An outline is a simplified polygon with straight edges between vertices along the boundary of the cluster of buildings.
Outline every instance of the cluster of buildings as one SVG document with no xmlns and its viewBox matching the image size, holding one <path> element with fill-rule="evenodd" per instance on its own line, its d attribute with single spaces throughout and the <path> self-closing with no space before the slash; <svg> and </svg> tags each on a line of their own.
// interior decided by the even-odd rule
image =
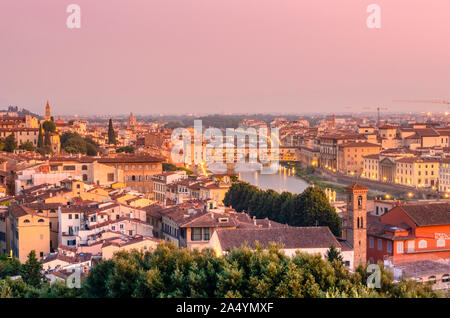
<svg viewBox="0 0 450 318">
<path fill-rule="evenodd" d="M 169 241 L 182 248 L 186 248 L 190 250 L 208 248 L 213 250 L 219 256 L 246 242 L 252 247 L 257 241 L 267 247 L 272 242 L 279 243 L 287 254 L 292 255 L 298 250 L 310 253 L 319 253 L 324 256 L 331 245 L 336 246 L 343 253 L 347 267 L 353 266 L 353 252 L 348 244 L 337 239 L 327 227 L 308 227 L 302 228 L 292 227 L 266 219 L 256 219 L 243 212 L 238 213 L 230 207 L 225 207 L 222 202 L 228 180 L 224 175 L 188 180 L 182 172 L 170 181 L 166 178 L 175 175 L 162 173 L 154 176 L 166 187 L 164 202 L 151 199 L 138 192 L 115 183 L 103 186 L 76 178 L 69 177 L 51 184 L 47 183 L 23 189 L 14 196 L 1 198 L 0 221 L 0 252 L 18 258 L 21 262 L 25 262 L 30 251 L 34 250 L 43 263 L 44 270 L 49 279 L 62 279 L 69 276 L 76 267 L 86 273 L 91 269 L 96 260 L 111 258 L 116 252 L 126 250 L 152 250 L 162 241 Z M 191 194 L 199 189 L 210 190 L 209 195 L 197 197 Z"/>
<path fill-rule="evenodd" d="M 353 176 L 375 181 L 384 182 L 445 193 L 450 192 L 449 162 L 450 154 L 450 127 L 446 121 L 428 121 L 424 123 L 417 123 L 413 121 L 403 121 L 396 124 L 386 123 L 377 125 L 366 123 L 364 119 L 357 120 L 353 117 L 345 117 L 338 121 L 334 115 L 331 120 L 319 122 L 315 127 L 299 127 L 294 123 L 283 126 L 280 131 L 282 146 L 279 152 L 279 161 L 295 161 L 300 162 L 305 166 L 318 167 L 332 173 L 339 173 L 344 175 Z"/>
<path fill-rule="evenodd" d="M 449 289 L 450 282 L 450 203 L 437 201 L 403 203 L 386 200 L 367 201 L 367 187 L 355 184 L 347 188 L 347 199 L 342 208 L 343 233 L 338 238 L 326 227 L 293 227 L 267 219 L 258 219 L 223 205 L 225 195 L 237 176 L 230 171 L 218 174 L 197 170 L 193 176 L 183 167 L 162 168 L 170 161 L 171 143 L 171 130 L 154 123 L 139 123 L 132 113 L 125 124 L 115 124 L 118 143 L 109 145 L 107 127 L 81 120 L 53 120 L 47 104 L 45 119 L 54 121 L 58 134 L 71 131 L 92 139 L 101 146 L 98 156 L 69 155 L 57 147 L 50 157 L 28 152 L 0 153 L 0 252 L 25 261 L 30 251 L 34 250 L 43 263 L 47 277 L 52 280 L 67 278 L 75 267 L 87 273 L 98 259 L 109 259 L 118 251 L 154 249 L 161 241 L 169 241 L 180 247 L 190 250 L 208 248 L 220 256 L 245 243 L 252 248 L 258 243 L 267 249 L 271 243 L 278 243 L 286 255 L 293 256 L 298 251 L 325 256 L 330 247 L 335 246 L 342 256 L 346 266 L 351 270 L 360 264 L 381 263 L 393 272 L 397 280 L 403 275 L 421 281 L 432 281 L 436 289 Z M 427 188 L 445 193 L 450 191 L 450 128 L 445 122 L 438 122 L 371 125 L 351 117 L 332 117 L 318 121 L 312 128 L 306 119 L 290 120 L 278 118 L 270 123 L 249 119 L 241 123 L 244 128 L 278 128 L 280 133 L 279 161 L 298 161 L 305 165 L 376 181 Z M 37 143 L 40 121 L 32 116 L 14 116 L 9 112 L 0 118 L 0 138 L 14 132 L 17 141 Z M 134 146 L 134 153 L 123 154 L 116 151 L 120 146 Z"/>
</svg>

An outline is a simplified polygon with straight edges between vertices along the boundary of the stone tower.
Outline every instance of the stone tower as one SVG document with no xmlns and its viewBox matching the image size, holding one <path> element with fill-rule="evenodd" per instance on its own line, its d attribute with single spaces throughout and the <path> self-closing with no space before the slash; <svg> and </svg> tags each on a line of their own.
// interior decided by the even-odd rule
<svg viewBox="0 0 450 318">
<path fill-rule="evenodd" d="M 134 129 L 136 126 L 136 118 L 135 118 L 133 113 L 131 112 L 129 117 L 128 124 L 128 128 L 130 129 Z"/>
<path fill-rule="evenodd" d="M 50 120 L 51 120 L 51 114 L 49 102 L 47 101 L 46 107 L 45 110 L 45 121 Z"/>
<path fill-rule="evenodd" d="M 344 222 L 343 227 L 344 233 L 344 237 L 350 244 L 353 248 L 354 252 L 354 266 L 356 267 L 360 264 L 366 265 L 366 251 L 367 247 L 366 243 L 367 239 L 367 208 L 366 210 L 368 188 L 357 184 L 347 187 L 347 210 L 344 216 Z"/>
</svg>

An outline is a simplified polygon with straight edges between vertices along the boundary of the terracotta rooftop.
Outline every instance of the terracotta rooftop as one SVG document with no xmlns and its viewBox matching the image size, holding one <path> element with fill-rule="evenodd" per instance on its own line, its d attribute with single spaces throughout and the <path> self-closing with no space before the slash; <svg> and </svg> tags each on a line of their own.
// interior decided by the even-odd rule
<svg viewBox="0 0 450 318">
<path fill-rule="evenodd" d="M 367 142 L 348 142 L 340 145 L 340 147 L 379 147 L 380 149 L 381 145 Z"/>
<path fill-rule="evenodd" d="M 340 248 L 341 245 L 330 231 L 328 227 L 281 227 L 277 228 L 234 229 L 218 229 L 216 232 L 220 241 L 221 246 L 223 250 L 228 250 L 239 247 L 242 245 L 247 245 L 254 248 L 257 241 L 264 247 L 268 247 L 269 243 L 277 243 L 287 249 L 306 248 L 328 248 L 332 245 Z"/>
<path fill-rule="evenodd" d="M 401 209 L 419 226 L 446 225 L 450 225 L 450 203 L 435 203 L 431 204 L 411 204 L 401 205 L 393 209 Z"/>
<path fill-rule="evenodd" d="M 346 189 L 349 190 L 366 190 L 367 192 L 368 188 L 356 183 L 355 184 L 347 186 Z"/>
</svg>

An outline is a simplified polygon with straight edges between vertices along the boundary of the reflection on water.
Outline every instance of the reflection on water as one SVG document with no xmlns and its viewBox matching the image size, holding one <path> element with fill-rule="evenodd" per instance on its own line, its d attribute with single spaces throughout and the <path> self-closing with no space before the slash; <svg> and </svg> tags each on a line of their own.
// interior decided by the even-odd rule
<svg viewBox="0 0 450 318">
<path fill-rule="evenodd" d="M 258 187 L 262 189 L 272 189 L 278 192 L 288 191 L 289 192 L 298 194 L 303 192 L 309 185 L 308 183 L 301 179 L 295 176 L 295 171 L 287 169 L 281 168 L 279 172 L 275 174 L 262 174 L 258 171 L 254 171 L 240 172 L 239 175 L 241 180 L 249 183 Z"/>
</svg>

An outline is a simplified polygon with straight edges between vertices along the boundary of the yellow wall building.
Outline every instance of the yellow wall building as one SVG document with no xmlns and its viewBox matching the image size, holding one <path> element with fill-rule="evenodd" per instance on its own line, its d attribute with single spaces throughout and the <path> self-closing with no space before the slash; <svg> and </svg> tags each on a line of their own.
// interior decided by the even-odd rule
<svg viewBox="0 0 450 318">
<path fill-rule="evenodd" d="M 338 152 L 338 171 L 342 173 L 349 174 L 361 175 L 363 173 L 364 163 L 364 157 L 368 155 L 376 154 L 380 153 L 381 145 L 365 142 L 350 142 L 339 145 Z"/>
<path fill-rule="evenodd" d="M 50 232 L 49 219 L 23 206 L 15 205 L 11 205 L 9 208 L 10 231 L 9 236 L 10 239 L 8 248 L 12 251 L 14 256 L 19 259 L 20 262 L 24 263 L 27 259 L 29 253 L 33 250 L 36 252 L 37 258 L 44 258 L 50 251 Z"/>
<path fill-rule="evenodd" d="M 428 187 L 435 188 L 438 186 L 439 172 L 439 160 L 430 158 L 410 157 L 402 158 L 396 161 L 396 175 L 395 182 L 401 184 L 410 186 L 421 187 Z"/>
</svg>

